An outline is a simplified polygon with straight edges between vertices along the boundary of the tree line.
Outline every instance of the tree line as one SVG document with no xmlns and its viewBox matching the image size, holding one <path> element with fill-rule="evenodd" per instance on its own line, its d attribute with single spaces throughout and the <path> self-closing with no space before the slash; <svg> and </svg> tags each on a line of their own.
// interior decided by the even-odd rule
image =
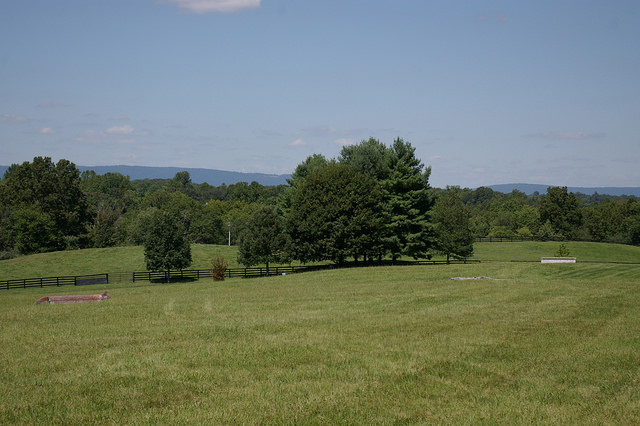
<svg viewBox="0 0 640 426">
<path fill-rule="evenodd" d="M 193 183 L 187 171 L 177 173 L 173 179 L 132 180 L 116 172 L 99 175 L 91 171 L 79 172 L 73 163 L 63 159 L 54 164 L 50 157 L 35 157 L 32 162 L 11 165 L 0 181 L 0 257 L 68 249 L 125 245 L 144 245 L 150 257 L 163 257 L 151 252 L 163 249 L 179 253 L 172 267 L 186 267 L 190 262 L 190 251 L 178 243 L 235 244 L 239 245 L 239 260 L 247 265 L 294 261 L 372 262 L 385 258 L 428 258 L 437 253 L 456 258 L 469 257 L 473 251 L 473 239 L 480 236 L 533 236 L 541 238 L 578 239 L 640 244 L 640 205 L 634 197 L 589 196 L 568 192 L 566 188 L 550 187 L 546 194 L 527 195 L 519 191 L 503 194 L 484 187 L 474 189 L 454 187 L 432 188 L 429 183 L 431 169 L 423 165 L 410 143 L 398 138 L 388 146 L 373 138 L 344 147 L 337 158 L 330 159 L 314 154 L 297 166 L 287 185 L 263 186 L 255 182 L 216 186 Z M 166 269 L 166 265 L 148 261 L 150 269 Z"/>
</svg>

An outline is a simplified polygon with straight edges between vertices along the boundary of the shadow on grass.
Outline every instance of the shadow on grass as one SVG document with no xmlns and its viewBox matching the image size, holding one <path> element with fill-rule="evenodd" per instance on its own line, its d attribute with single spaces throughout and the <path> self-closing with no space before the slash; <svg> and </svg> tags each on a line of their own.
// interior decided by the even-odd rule
<svg viewBox="0 0 640 426">
<path fill-rule="evenodd" d="M 155 278 L 150 280 L 151 283 L 156 284 L 168 284 L 185 283 L 189 283 L 193 282 L 198 281 L 198 279 L 190 277 L 175 277 L 168 280 L 165 278 Z"/>
</svg>

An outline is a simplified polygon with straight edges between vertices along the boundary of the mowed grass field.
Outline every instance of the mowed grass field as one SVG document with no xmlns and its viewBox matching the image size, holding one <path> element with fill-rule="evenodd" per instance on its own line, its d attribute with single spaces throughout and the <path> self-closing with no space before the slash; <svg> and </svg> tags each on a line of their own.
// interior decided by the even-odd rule
<svg viewBox="0 0 640 426">
<path fill-rule="evenodd" d="M 130 282 L 130 272 L 146 270 L 143 247 L 139 246 L 120 247 L 93 249 L 46 253 L 20 257 L 0 261 L 0 280 L 27 278 L 109 273 L 111 282 Z M 492 243 L 474 243 L 474 259 L 485 262 L 500 261 L 540 261 L 541 256 L 553 256 L 558 250 L 560 242 L 514 242 Z M 640 248 L 636 247 L 616 244 L 577 242 L 565 243 L 571 255 L 577 257 L 578 261 L 597 262 L 640 262 Z M 237 262 L 237 247 L 197 244 L 192 244 L 193 263 L 188 269 L 208 269 L 213 259 L 221 255 L 229 262 L 229 267 L 236 268 L 244 267 Z M 442 256 L 433 258 L 443 260 Z"/>
<path fill-rule="evenodd" d="M 554 253 L 558 243 L 536 248 L 535 243 L 487 243 L 476 245 L 477 257 L 487 259 L 479 264 L 427 266 L 378 267 L 316 272 L 256 279 L 163 284 L 120 284 L 81 288 L 69 287 L 0 291 L 0 424 L 159 424 L 293 424 L 423 424 L 444 423 L 467 424 L 640 424 L 640 265 L 603 263 L 545 264 L 506 260 L 531 260 Z M 570 242 L 567 246 L 580 260 L 640 261 L 640 248 Z M 103 302 L 68 305 L 32 305 L 35 300 L 45 295 L 96 293 L 107 289 L 112 298 Z M 495 280 L 455 280 L 451 277 L 489 276 Z M 120 259 L 116 248 L 110 258 Z"/>
</svg>

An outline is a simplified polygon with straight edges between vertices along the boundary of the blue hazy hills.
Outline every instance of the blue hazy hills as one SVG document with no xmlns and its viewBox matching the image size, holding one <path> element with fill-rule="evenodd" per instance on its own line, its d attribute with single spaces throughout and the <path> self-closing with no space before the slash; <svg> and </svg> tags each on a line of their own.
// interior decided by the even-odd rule
<svg viewBox="0 0 640 426">
<path fill-rule="evenodd" d="M 197 168 L 159 167 L 117 165 L 113 166 L 76 166 L 80 171 L 93 170 L 98 174 L 117 173 L 128 176 L 132 180 L 155 179 L 172 179 L 177 172 L 184 171 L 189 172 L 192 182 L 199 184 L 205 182 L 213 186 L 219 186 L 223 184 L 229 185 L 240 182 L 245 182 L 249 183 L 254 181 L 265 186 L 271 186 L 283 184 L 287 184 L 287 179 L 291 176 L 286 174 L 279 175 L 259 173 L 250 173 Z M 567 187 L 568 191 L 590 195 L 596 193 L 604 195 L 622 196 L 623 195 L 640 197 L 640 187 Z M 549 185 L 521 183 L 486 185 L 497 192 L 508 193 L 517 190 L 529 195 L 536 193 L 545 194 Z M 0 166 L 0 176 L 3 176 L 8 166 Z"/>
</svg>

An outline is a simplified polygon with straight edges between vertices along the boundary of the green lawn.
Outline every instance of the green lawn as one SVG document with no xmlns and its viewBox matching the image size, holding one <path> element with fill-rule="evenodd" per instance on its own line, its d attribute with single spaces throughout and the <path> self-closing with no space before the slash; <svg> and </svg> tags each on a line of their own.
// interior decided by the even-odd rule
<svg viewBox="0 0 640 426">
<path fill-rule="evenodd" d="M 145 271 L 144 251 L 140 245 L 121 247 L 68 251 L 38 254 L 0 261 L 0 279 L 11 279 L 109 273 L 113 282 L 128 281 L 132 271 Z M 540 257 L 554 255 L 561 243 L 555 242 L 516 242 L 492 243 L 474 243 L 474 259 L 485 261 L 540 261 Z M 640 262 L 640 247 L 601 243 L 569 242 L 565 244 L 569 251 L 581 261 L 622 262 Z M 229 263 L 229 267 L 242 267 L 237 261 L 237 247 L 199 244 L 192 244 L 193 263 L 189 269 L 205 269 L 210 267 L 212 259 L 222 255 Z M 443 259 L 441 256 L 434 259 Z"/>
<path fill-rule="evenodd" d="M 540 261 L 541 257 L 554 256 L 562 243 L 569 251 L 571 257 L 576 257 L 578 262 L 582 261 L 593 262 L 640 262 L 640 247 L 619 244 L 583 242 L 533 242 L 483 242 L 474 244 L 474 254 L 473 258 L 485 261 Z"/>
<path fill-rule="evenodd" d="M 0 261 L 0 279 L 8 279 L 92 274 L 107 273 L 115 275 L 146 270 L 144 255 L 144 250 L 142 246 L 119 247 L 44 253 Z M 229 263 L 229 267 L 241 267 L 237 262 L 237 247 L 199 244 L 192 244 L 192 251 L 193 262 L 190 269 L 205 269 L 210 267 L 212 259 L 218 256 L 223 256 Z"/>
<path fill-rule="evenodd" d="M 70 305 L 32 305 L 39 296 L 75 293 L 76 287 L 0 291 L 0 424 L 172 423 L 187 424 L 389 424 L 393 423 L 518 424 L 640 424 L 640 265 L 578 263 L 558 265 L 490 261 L 471 265 L 382 267 L 317 272 L 248 280 L 235 279 L 217 283 L 207 280 L 192 283 L 101 286 L 81 289 L 87 294 L 109 289 L 111 299 L 98 303 Z M 501 246 L 510 249 L 501 257 L 553 255 L 545 250 Z M 478 255 L 495 256 L 497 249 L 478 245 Z M 450 280 L 470 276 L 489 276 L 497 280 Z"/>
</svg>

